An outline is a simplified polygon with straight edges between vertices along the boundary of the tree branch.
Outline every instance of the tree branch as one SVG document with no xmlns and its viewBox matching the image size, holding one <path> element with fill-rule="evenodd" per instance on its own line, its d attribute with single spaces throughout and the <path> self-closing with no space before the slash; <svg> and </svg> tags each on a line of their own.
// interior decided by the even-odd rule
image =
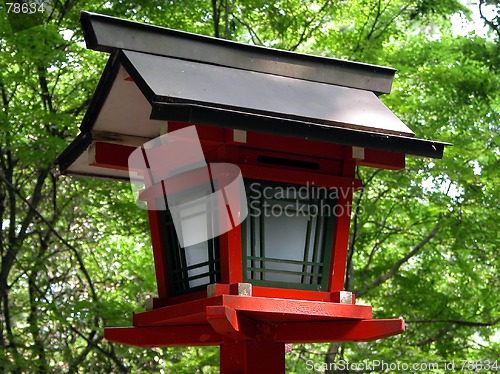
<svg viewBox="0 0 500 374">
<path fill-rule="evenodd" d="M 19 196 L 22 201 L 30 207 L 30 211 L 37 215 L 47 226 L 49 230 L 53 232 L 56 237 L 72 251 L 76 258 L 82 273 L 91 291 L 92 298 L 94 302 L 98 302 L 98 296 L 93 283 L 82 259 L 77 249 L 61 236 L 53 226 L 36 208 L 32 203 L 28 200 L 12 185 L 0 173 L 0 178 L 4 180 L 15 193 Z M 129 370 L 119 359 L 116 355 L 113 349 L 109 352 L 100 347 L 97 343 L 86 337 L 79 331 L 70 324 L 69 328 L 83 338 L 101 353 L 111 359 L 117 366 L 121 372 L 128 372 Z M 48 301 L 36 284 L 34 285 L 43 298 Z M 95 316 L 96 320 L 99 316 Z"/>
<path fill-rule="evenodd" d="M 327 0 L 320 9 L 321 10 L 317 11 L 311 19 L 306 22 L 305 21 L 304 27 L 298 41 L 292 46 L 288 49 L 291 51 L 295 51 L 305 40 L 307 40 L 314 31 L 321 26 L 321 22 L 317 22 L 319 23 L 314 27 L 310 28 L 311 24 L 316 20 L 317 20 L 318 16 L 322 14 L 328 5 L 330 5 L 331 0 Z"/>
<path fill-rule="evenodd" d="M 431 320 L 416 320 L 404 321 L 407 323 L 412 324 L 424 324 L 443 323 L 447 323 L 451 324 L 472 327 L 485 327 L 494 326 L 500 323 L 500 318 L 491 321 L 483 322 L 479 322 L 463 320 L 458 320 L 454 319 L 446 320 L 441 319 Z"/>
<path fill-rule="evenodd" d="M 432 231 L 427 234 L 415 247 L 402 258 L 395 263 L 391 269 L 381 276 L 375 280 L 368 286 L 358 293 L 360 295 L 364 295 L 370 290 L 376 287 L 385 282 L 392 277 L 399 271 L 400 267 L 404 264 L 411 258 L 417 254 L 430 240 L 436 236 L 441 226 L 442 220 L 444 218 L 440 215 L 437 222 Z M 443 217 L 447 218 L 449 216 L 448 214 Z"/>
<path fill-rule="evenodd" d="M 246 28 L 250 35 L 253 44 L 257 45 L 264 46 L 264 44 L 257 34 L 248 23 L 240 19 L 234 15 L 233 14 L 233 18 L 238 22 L 242 24 Z"/>
<path fill-rule="evenodd" d="M 37 202 L 37 204 L 33 204 L 29 201 L 11 184 L 0 173 L 0 178 L 17 194 L 24 203 L 30 207 L 30 211 L 29 211 L 32 216 L 37 216 L 47 225 L 48 229 L 52 231 L 57 238 L 72 251 L 76 258 L 82 272 L 91 290 L 91 293 L 94 301 L 98 301 L 97 293 L 93 284 L 91 278 L 77 249 L 73 246 L 57 232 L 54 228 L 52 224 L 37 210 L 36 206 L 38 204 L 39 199 L 35 199 L 36 192 L 32 201 Z M 25 221 L 26 224 L 26 218 Z"/>
<path fill-rule="evenodd" d="M 47 72 L 46 68 L 42 66 L 38 66 L 37 69 L 39 77 L 39 82 L 41 90 L 41 95 L 42 101 L 44 105 L 45 110 L 47 110 L 50 112 L 54 112 L 53 104 L 52 101 L 52 97 L 50 94 L 48 86 L 47 76 Z"/>
<path fill-rule="evenodd" d="M 438 340 L 444 336 L 451 329 L 453 325 L 452 323 L 449 323 L 441 329 L 437 334 L 433 336 L 414 344 L 409 344 L 411 345 L 421 347 L 432 343 Z"/>
<path fill-rule="evenodd" d="M 212 11 L 213 21 L 214 33 L 214 37 L 218 38 L 220 37 L 219 28 L 220 18 L 220 14 L 219 9 L 217 5 L 217 0 L 212 0 Z"/>
<path fill-rule="evenodd" d="M 43 341 L 41 338 L 41 333 L 39 323 L 37 303 L 35 293 L 36 279 L 38 275 L 38 271 L 33 271 L 28 278 L 29 304 L 29 313 L 27 319 L 29 326 L 28 330 L 30 331 L 33 339 L 33 351 L 38 356 L 38 360 L 33 360 L 38 372 L 43 373 L 47 373 L 49 367 L 46 356 Z"/>
<path fill-rule="evenodd" d="M 382 27 L 380 32 L 372 38 L 376 39 L 382 36 L 388 28 L 395 20 L 397 18 L 405 11 L 406 11 L 410 4 L 411 3 L 409 3 L 402 7 L 401 7 L 399 11 L 395 13 L 395 15 L 391 17 L 389 21 Z"/>
<path fill-rule="evenodd" d="M 494 23 L 490 20 L 486 18 L 487 17 L 483 14 L 483 10 L 482 8 L 484 4 L 485 6 L 485 2 L 484 0 L 480 0 L 478 5 L 480 17 L 497 35 L 500 40 L 500 29 L 499 25 Z"/>
<path fill-rule="evenodd" d="M 420 320 L 406 321 L 406 323 L 411 324 L 427 324 L 444 323 L 446 324 L 437 334 L 432 337 L 423 340 L 419 342 L 411 345 L 421 347 L 433 343 L 441 338 L 454 326 L 481 327 L 489 327 L 494 326 L 500 323 L 500 318 L 491 321 L 485 322 L 479 322 L 463 320 L 453 320 L 455 319 L 447 320 Z"/>
<path fill-rule="evenodd" d="M 376 8 L 377 8 L 375 18 L 371 28 L 366 38 L 367 39 L 371 39 L 373 35 L 376 28 L 378 22 L 383 11 L 381 9 L 381 0 L 378 0 L 378 2 Z"/>
<path fill-rule="evenodd" d="M 224 20 L 225 24 L 224 31 L 224 39 L 229 39 L 230 34 L 230 26 L 229 17 L 232 12 L 233 6 L 234 8 L 234 3 L 230 0 L 225 0 L 225 9 Z"/>
<path fill-rule="evenodd" d="M 361 202 L 363 198 L 365 190 L 362 188 L 356 200 L 355 208 L 354 212 L 353 229 L 353 233 L 349 237 L 348 252 L 348 256 L 347 260 L 346 269 L 345 289 L 349 291 L 352 290 L 352 286 L 354 275 L 354 269 L 352 261 L 354 254 L 355 244 L 358 237 L 359 222 L 359 213 Z M 359 167 L 356 171 L 358 178 L 360 178 Z"/>
</svg>

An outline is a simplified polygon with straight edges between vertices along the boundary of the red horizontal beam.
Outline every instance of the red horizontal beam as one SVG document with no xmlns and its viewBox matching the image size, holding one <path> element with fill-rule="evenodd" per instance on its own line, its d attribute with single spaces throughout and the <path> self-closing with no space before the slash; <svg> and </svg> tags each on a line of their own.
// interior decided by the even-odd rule
<svg viewBox="0 0 500 374">
<path fill-rule="evenodd" d="M 313 343 L 343 341 L 370 341 L 387 337 L 399 334 L 405 331 L 405 324 L 403 319 L 381 319 L 379 320 L 341 321 L 287 323 L 277 324 L 274 341 L 279 342 L 292 343 Z"/>
<path fill-rule="evenodd" d="M 202 324 L 207 323 L 206 316 L 207 306 L 223 306 L 231 308 L 238 312 L 243 312 L 251 318 L 263 321 L 274 322 L 291 322 L 336 319 L 352 319 L 359 320 L 372 318 L 372 306 L 364 305 L 340 304 L 341 303 L 301 300 L 297 300 L 249 296 L 223 295 L 164 307 L 145 312 L 133 314 L 133 326 L 144 327 L 149 326 Z"/>
<path fill-rule="evenodd" d="M 222 304 L 222 296 L 217 297 L 206 298 L 168 306 L 144 312 L 133 314 L 133 322 L 134 326 L 145 327 L 150 326 L 173 325 L 179 325 L 202 324 L 207 323 L 206 318 L 206 307 L 209 306 Z"/>
<path fill-rule="evenodd" d="M 304 184 L 308 183 L 310 186 L 314 186 L 346 188 L 352 188 L 355 190 L 361 188 L 361 181 L 358 179 L 330 175 L 298 170 L 294 170 L 293 173 L 286 169 L 275 167 L 271 167 L 260 165 L 238 165 L 242 172 L 243 177 L 246 178 L 273 181 L 278 181 L 286 183 L 299 184 Z"/>
<path fill-rule="evenodd" d="M 92 147 L 90 155 L 89 165 L 112 169 L 128 171 L 128 159 L 130 155 L 137 147 L 128 146 L 97 141 L 92 144 Z"/>
<path fill-rule="evenodd" d="M 259 320 L 274 322 L 286 322 L 312 320 L 323 319 L 352 319 L 359 320 L 372 318 L 372 310 L 371 306 L 365 305 L 339 304 L 341 303 L 311 301 L 307 300 L 298 300 L 282 299 L 272 298 L 223 295 L 223 305 L 227 306 L 234 309 L 239 312 L 245 312 L 249 317 L 258 316 Z"/>
<path fill-rule="evenodd" d="M 202 125 L 196 124 L 197 131 L 202 144 L 206 141 L 222 141 L 227 144 L 236 144 L 243 147 L 264 150 L 272 150 L 278 152 L 284 152 L 294 154 L 325 158 L 325 154 L 330 159 L 336 159 L 340 160 L 344 159 L 344 150 L 346 146 L 310 140 L 306 140 L 297 138 L 246 131 L 246 142 L 234 142 L 233 129 L 226 129 L 216 126 Z M 169 121 L 168 127 L 170 132 L 193 125 L 188 123 Z"/>
<path fill-rule="evenodd" d="M 309 322 L 277 323 L 271 325 L 254 321 L 240 313 L 225 307 L 209 307 L 208 319 L 211 325 L 191 325 L 169 326 L 139 327 L 117 327 L 105 328 L 104 336 L 107 340 L 123 344 L 144 347 L 197 346 L 222 345 L 227 338 L 237 341 L 257 339 L 257 335 L 269 342 L 286 343 L 310 343 L 356 341 L 371 341 L 399 334 L 405 331 L 405 325 L 403 319 L 359 320 L 344 320 Z"/>
<path fill-rule="evenodd" d="M 350 159 L 349 156 L 338 154 L 332 154 L 332 145 L 320 143 L 312 145 L 307 142 L 300 141 L 301 147 L 296 146 L 292 147 L 291 138 L 282 138 L 282 142 L 269 142 L 268 136 L 257 136 L 260 141 L 254 144 L 256 142 L 238 144 L 238 147 L 242 147 L 241 156 L 244 160 L 245 152 L 251 152 L 248 147 L 255 148 L 257 144 L 263 155 L 266 151 L 273 150 L 268 154 L 274 154 L 278 149 L 276 148 L 278 144 L 286 145 L 285 150 L 289 152 L 293 149 L 297 155 L 289 157 L 293 159 L 298 157 L 302 159 L 312 156 L 321 156 L 322 169 L 326 168 L 332 175 L 332 159 L 339 159 L 341 160 Z M 137 147 L 127 145 L 104 142 L 105 141 L 95 141 L 92 145 L 91 157 L 89 164 L 93 166 L 128 171 L 128 157 Z M 364 148 L 362 159 L 356 159 L 357 165 L 396 170 L 405 168 L 405 155 L 400 153 Z M 221 145 L 225 142 L 232 143 L 224 132 L 213 133 L 209 133 L 205 127 L 198 127 L 198 133 L 202 129 L 200 137 L 203 148 L 205 152 L 211 149 L 215 146 Z M 338 146 L 339 151 L 345 148 Z M 323 157 L 328 154 L 328 160 Z M 252 133 L 250 137 L 257 135 Z M 257 155 L 258 151 L 253 150 Z M 265 139 L 267 143 L 262 143 Z M 320 148 L 322 152 L 318 154 Z"/>
<path fill-rule="evenodd" d="M 364 159 L 357 160 L 357 164 L 363 166 L 393 170 L 397 170 L 405 168 L 405 155 L 400 153 L 391 152 L 387 151 L 364 148 Z"/>
<path fill-rule="evenodd" d="M 182 325 L 180 326 L 137 327 L 115 327 L 105 328 L 104 332 L 104 336 L 107 340 L 128 345 L 144 347 L 191 346 L 202 346 L 219 345 L 223 343 L 223 337 L 214 331 L 210 325 Z"/>
<path fill-rule="evenodd" d="M 348 178 L 322 174 L 313 171 L 309 172 L 306 171 L 294 170 L 292 174 L 287 168 L 267 167 L 263 165 L 248 165 L 240 164 L 244 177 L 251 178 L 275 180 L 278 175 L 282 181 L 292 183 L 314 183 L 319 186 L 353 187 L 357 189 L 361 187 L 360 181 Z M 91 158 L 88 163 L 93 166 L 128 171 L 128 157 L 137 147 L 97 141 L 92 144 Z M 364 149 L 364 158 L 356 160 L 358 165 L 380 168 L 397 170 L 405 168 L 405 155 L 391 152 L 369 149 Z M 324 159 L 324 163 L 333 162 Z"/>
</svg>

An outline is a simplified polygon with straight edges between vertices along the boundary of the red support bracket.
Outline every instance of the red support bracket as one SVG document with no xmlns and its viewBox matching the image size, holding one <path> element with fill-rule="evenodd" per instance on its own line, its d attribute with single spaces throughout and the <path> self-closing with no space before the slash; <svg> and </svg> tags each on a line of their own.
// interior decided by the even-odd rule
<svg viewBox="0 0 500 374">
<path fill-rule="evenodd" d="M 228 338 L 238 341 L 255 339 L 257 330 L 256 323 L 251 319 L 229 307 L 223 306 L 208 306 L 206 309 L 207 320 L 216 332 Z"/>
</svg>

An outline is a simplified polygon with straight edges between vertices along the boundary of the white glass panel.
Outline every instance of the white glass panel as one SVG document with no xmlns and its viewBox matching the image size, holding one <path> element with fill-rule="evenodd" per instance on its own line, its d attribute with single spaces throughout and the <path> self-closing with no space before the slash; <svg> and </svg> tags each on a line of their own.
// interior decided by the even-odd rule
<svg viewBox="0 0 500 374">
<path fill-rule="evenodd" d="M 186 259 L 187 267 L 208 261 L 208 242 L 203 242 L 185 248 L 185 255 Z M 209 283 L 209 276 L 207 276 L 195 279 L 189 281 L 189 287 L 192 288 L 198 286 L 204 285 Z M 191 277 L 205 273 L 209 273 L 209 269 L 208 265 L 189 270 L 188 271 L 188 276 Z"/>
<path fill-rule="evenodd" d="M 265 236 L 264 245 L 266 258 L 303 261 L 304 252 L 307 228 L 308 217 L 301 215 L 288 216 L 282 213 L 282 215 L 265 217 Z M 265 280 L 298 283 L 302 280 L 300 275 L 274 273 L 270 272 L 266 272 Z M 302 272 L 302 266 L 297 264 L 282 263 L 265 261 L 265 269 L 284 270 L 298 272 Z"/>
<path fill-rule="evenodd" d="M 246 235 L 244 246 L 249 257 L 245 263 L 247 279 L 256 281 L 290 283 L 310 285 L 317 285 L 322 279 L 322 265 L 326 235 L 326 218 L 323 217 L 325 204 L 332 204 L 327 199 L 327 194 L 320 190 L 314 190 L 306 186 L 261 184 L 257 181 L 247 185 L 247 192 L 250 204 L 249 217 L 244 224 L 243 229 Z"/>
<path fill-rule="evenodd" d="M 306 233 L 308 218 L 304 216 L 288 217 L 282 216 L 280 217 L 266 217 L 265 224 L 265 257 L 270 258 L 276 258 L 303 261 Z"/>
</svg>

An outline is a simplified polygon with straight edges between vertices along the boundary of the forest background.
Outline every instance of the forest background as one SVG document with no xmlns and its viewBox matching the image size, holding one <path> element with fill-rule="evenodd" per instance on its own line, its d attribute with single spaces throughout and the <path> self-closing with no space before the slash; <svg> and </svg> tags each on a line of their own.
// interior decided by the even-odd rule
<svg viewBox="0 0 500 374">
<path fill-rule="evenodd" d="M 500 359 L 499 195 L 500 39 L 500 8 L 497 1 L 487 0 L 465 3 L 453 0 L 279 0 L 189 0 L 97 1 L 55 0 L 49 3 L 41 25 L 14 31 L 9 22 L 6 3 L 1 5 L 0 16 L 0 372 L 119 372 L 218 373 L 218 347 L 142 349 L 113 344 L 103 339 L 103 326 L 129 326 L 132 311 L 142 311 L 144 298 L 156 292 L 146 213 L 136 207 L 127 184 L 60 176 L 53 160 L 75 136 L 108 56 L 85 49 L 78 19 L 82 9 L 158 25 L 259 45 L 394 67 L 398 69 L 392 93 L 381 99 L 420 137 L 453 143 L 442 160 L 408 158 L 406 169 L 398 172 L 360 168 L 357 172 L 365 188 L 355 196 L 347 268 L 346 288 L 356 293 L 358 300 L 373 305 L 375 318 L 404 317 L 408 330 L 399 336 L 368 343 L 294 345 L 286 360 L 287 373 L 306 373 L 312 368 L 307 363 L 353 363 L 376 359 L 388 362 L 451 362 L 483 365 Z M 338 364 L 325 372 L 345 372 Z"/>
</svg>

